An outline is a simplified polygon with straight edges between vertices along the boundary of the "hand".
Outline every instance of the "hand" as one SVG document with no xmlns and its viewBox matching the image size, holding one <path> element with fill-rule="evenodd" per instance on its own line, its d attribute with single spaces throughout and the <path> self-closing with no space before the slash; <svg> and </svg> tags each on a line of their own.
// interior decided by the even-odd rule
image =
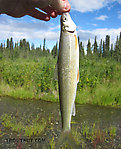
<svg viewBox="0 0 121 149">
<path fill-rule="evenodd" d="M 1 12 L 6 14 L 17 18 L 20 17 L 27 15 L 28 15 L 41 20 L 48 21 L 49 21 L 51 16 L 53 18 L 57 17 L 58 13 L 60 15 L 65 12 L 69 12 L 71 7 L 68 1 L 69 0 L 2 0 L 2 3 L 1 0 L 0 1 L 4 8 L 2 8 Z M 38 8 L 45 12 L 45 13 L 38 11 L 40 10 L 38 10 L 34 8 Z"/>
</svg>

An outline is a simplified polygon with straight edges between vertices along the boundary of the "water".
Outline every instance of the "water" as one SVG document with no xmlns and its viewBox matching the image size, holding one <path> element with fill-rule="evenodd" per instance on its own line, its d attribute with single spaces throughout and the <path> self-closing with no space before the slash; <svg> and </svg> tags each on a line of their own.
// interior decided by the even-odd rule
<svg viewBox="0 0 121 149">
<path fill-rule="evenodd" d="M 61 120 L 59 112 L 59 103 L 55 103 L 47 102 L 39 100 L 23 100 L 15 99 L 7 97 L 3 97 L 5 98 L 0 98 L 0 117 L 4 114 L 6 113 L 12 116 L 15 116 L 18 121 L 18 122 L 22 120 L 23 124 L 28 125 L 26 120 L 29 119 L 29 121 L 31 121 L 39 115 L 40 119 L 44 118 L 47 119 L 51 116 L 51 120 L 47 125 L 43 132 L 38 136 L 26 137 L 23 131 L 23 133 L 19 132 L 15 132 L 10 129 L 6 128 L 2 125 L 2 119 L 0 122 L 0 148 L 3 149 L 8 149 L 8 148 L 12 149 L 16 148 L 25 149 L 33 148 L 31 149 L 38 149 L 43 147 L 43 144 L 46 148 L 51 145 L 50 141 L 54 136 L 55 142 L 56 142 L 61 132 Z M 121 108 L 107 107 L 92 105 L 76 105 L 76 116 L 72 118 L 72 127 L 73 133 L 72 133 L 76 140 L 76 142 L 79 148 L 86 148 L 90 149 L 97 148 L 104 148 L 102 149 L 109 148 L 121 148 Z"/>
</svg>

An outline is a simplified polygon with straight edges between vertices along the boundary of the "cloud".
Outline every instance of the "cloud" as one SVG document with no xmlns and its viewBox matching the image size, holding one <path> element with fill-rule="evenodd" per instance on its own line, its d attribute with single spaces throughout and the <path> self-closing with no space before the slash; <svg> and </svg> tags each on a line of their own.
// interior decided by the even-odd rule
<svg viewBox="0 0 121 149">
<path fill-rule="evenodd" d="M 70 0 L 70 3 L 72 7 L 72 9 L 82 12 L 87 12 L 96 10 L 100 9 L 109 5 L 109 4 L 114 4 L 112 3 L 117 2 L 121 4 L 121 0 Z M 110 6 L 111 9 L 111 5 Z"/>
<path fill-rule="evenodd" d="M 102 16 L 96 17 L 97 20 L 101 20 L 104 21 L 109 17 L 105 15 L 101 15 Z"/>
<path fill-rule="evenodd" d="M 59 39 L 59 32 L 54 31 L 57 30 L 58 30 L 59 26 L 55 26 L 54 24 L 40 21 L 36 20 L 38 21 L 33 20 L 35 21 L 29 19 L 28 21 L 26 16 L 24 19 L 15 19 L 11 17 L 5 15 L 1 15 L 0 18 L 0 38 L 1 40 L 5 40 L 7 38 L 13 37 L 15 41 L 20 39 L 25 38 L 28 40 L 37 39 L 43 40 L 45 37 L 48 40 L 57 40 L 58 37 Z"/>
</svg>

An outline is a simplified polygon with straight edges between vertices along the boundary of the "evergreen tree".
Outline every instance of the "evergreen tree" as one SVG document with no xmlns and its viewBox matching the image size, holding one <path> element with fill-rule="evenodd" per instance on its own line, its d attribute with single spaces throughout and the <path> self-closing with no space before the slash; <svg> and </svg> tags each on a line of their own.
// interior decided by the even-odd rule
<svg viewBox="0 0 121 149">
<path fill-rule="evenodd" d="M 78 45 L 80 42 L 80 37 L 78 35 Z"/>
<path fill-rule="evenodd" d="M 99 57 L 102 57 L 102 51 L 103 47 L 102 43 L 102 39 L 101 39 L 99 47 Z"/>
<path fill-rule="evenodd" d="M 42 48 L 41 44 L 39 49 L 42 50 L 41 46 Z"/>
<path fill-rule="evenodd" d="M 22 40 L 20 40 L 20 49 L 22 49 L 23 45 Z"/>
<path fill-rule="evenodd" d="M 110 53 L 111 57 L 113 57 L 113 44 L 111 44 L 111 48 Z"/>
<path fill-rule="evenodd" d="M 93 53 L 96 57 L 98 53 L 98 46 L 97 41 L 97 37 L 95 35 L 95 39 L 94 43 L 93 47 L 94 45 Z"/>
<path fill-rule="evenodd" d="M 3 43 L 1 43 L 0 46 L 0 50 L 3 50 Z"/>
<path fill-rule="evenodd" d="M 102 56 L 105 57 L 106 57 L 106 53 L 105 46 L 105 42 L 103 40 L 103 52 Z"/>
<path fill-rule="evenodd" d="M 7 39 L 7 44 L 6 48 L 8 48 L 9 50 L 10 46 L 10 42 L 8 38 Z"/>
<path fill-rule="evenodd" d="M 89 58 L 92 54 L 91 47 L 91 43 L 89 38 L 87 46 L 87 55 Z"/>
<path fill-rule="evenodd" d="M 4 50 L 5 48 L 5 42 L 3 48 Z"/>
<path fill-rule="evenodd" d="M 19 47 L 18 46 L 18 45 L 15 41 L 15 48 Z"/>
<path fill-rule="evenodd" d="M 0 59 L 2 59 L 3 55 L 3 44 L 1 42 L 0 47 Z"/>
<path fill-rule="evenodd" d="M 58 47 L 57 41 L 56 44 L 53 48 L 51 54 L 52 52 L 53 57 L 56 58 L 58 49 L 57 47 Z"/>
<path fill-rule="evenodd" d="M 13 38 L 11 36 L 10 41 L 10 50 L 13 50 Z"/>
<path fill-rule="evenodd" d="M 114 57 L 119 63 L 120 60 L 120 55 L 119 44 L 119 40 L 117 35 L 116 45 L 115 43 Z"/>
<path fill-rule="evenodd" d="M 47 51 L 46 50 L 45 45 L 46 47 L 46 39 L 44 37 L 43 48 L 43 52 Z"/>
<path fill-rule="evenodd" d="M 26 42 L 26 49 L 29 50 L 30 50 L 30 46 L 29 42 Z"/>
<path fill-rule="evenodd" d="M 108 35 L 106 35 L 105 47 L 106 57 L 109 57 L 110 55 L 110 36 Z"/>
<path fill-rule="evenodd" d="M 79 44 L 79 55 L 80 57 L 84 57 L 84 47 L 81 41 Z"/>
<path fill-rule="evenodd" d="M 26 45 L 26 40 L 25 37 L 22 41 L 22 46 L 24 50 L 28 49 L 26 47 L 27 43 Z"/>
<path fill-rule="evenodd" d="M 114 55 L 115 59 L 119 62 L 121 62 L 121 31 L 120 34 L 119 39 L 117 35 L 117 40 L 116 41 Z"/>
</svg>

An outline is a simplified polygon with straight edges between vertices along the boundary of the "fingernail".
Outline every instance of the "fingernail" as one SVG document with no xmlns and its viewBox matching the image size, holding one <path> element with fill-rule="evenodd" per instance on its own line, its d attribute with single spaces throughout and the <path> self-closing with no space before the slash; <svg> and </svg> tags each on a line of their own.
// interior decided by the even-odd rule
<svg viewBox="0 0 121 149">
<path fill-rule="evenodd" d="M 49 21 L 50 20 L 50 16 L 47 15 L 45 18 L 45 21 Z"/>
<path fill-rule="evenodd" d="M 57 16 L 57 14 L 54 10 L 51 14 L 51 17 L 56 18 Z"/>
</svg>

